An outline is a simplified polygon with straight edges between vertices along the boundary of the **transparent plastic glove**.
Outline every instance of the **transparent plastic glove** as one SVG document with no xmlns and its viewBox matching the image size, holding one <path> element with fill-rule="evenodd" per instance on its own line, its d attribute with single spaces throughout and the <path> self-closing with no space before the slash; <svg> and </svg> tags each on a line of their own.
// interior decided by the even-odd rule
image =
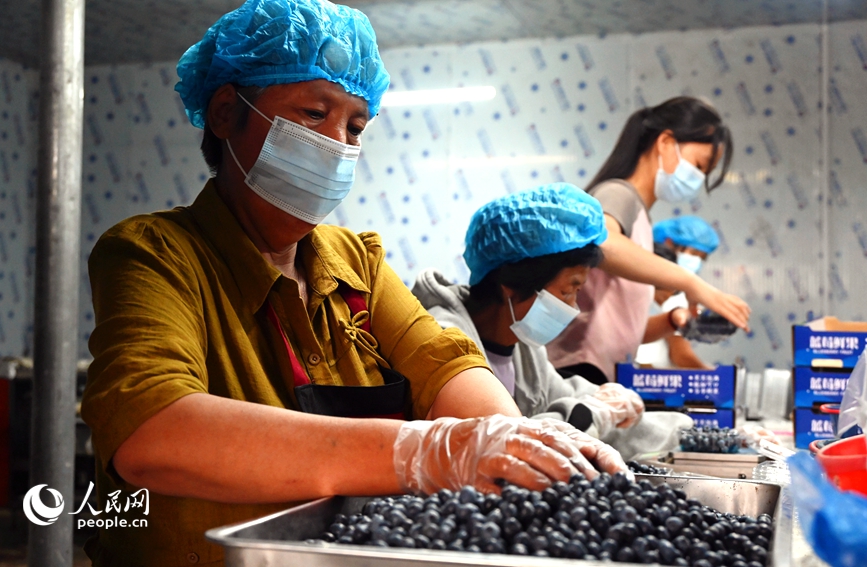
<svg viewBox="0 0 867 567">
<path fill-rule="evenodd" d="M 576 472 L 593 471 L 592 477 L 596 474 L 586 455 L 596 453 L 584 446 L 590 442 L 599 442 L 587 436 L 589 441 L 577 440 L 542 421 L 496 415 L 480 418 L 468 419 L 442 418 L 432 421 L 411 421 L 403 424 L 394 443 L 394 466 L 399 483 L 406 492 L 431 494 L 443 488 L 456 490 L 465 485 L 472 485 L 481 491 L 499 493 L 498 479 L 534 490 L 542 490 L 557 480 L 566 481 Z"/>
<path fill-rule="evenodd" d="M 611 431 L 615 429 L 619 420 L 615 415 L 616 411 L 612 406 L 592 395 L 587 395 L 579 398 L 579 403 L 587 407 L 592 416 L 596 432 L 599 438 L 605 438 Z"/>
<path fill-rule="evenodd" d="M 585 458 L 591 462 L 595 468 L 580 471 L 590 479 L 594 478 L 598 475 L 598 471 L 603 471 L 612 474 L 619 472 L 624 472 L 631 478 L 635 478 L 628 468 L 621 455 L 618 451 L 609 445 L 575 428 L 567 422 L 551 419 L 545 419 L 540 421 L 545 425 L 556 429 L 564 434 L 581 447 L 581 452 Z"/>
<path fill-rule="evenodd" d="M 763 439 L 780 446 L 780 441 L 774 432 L 755 423 L 747 423 L 736 428 L 735 431 L 741 435 L 744 439 L 746 446 L 758 445 Z"/>
<path fill-rule="evenodd" d="M 616 383 L 608 383 L 600 386 L 593 396 L 613 408 L 615 426 L 619 428 L 627 428 L 635 424 L 639 419 L 645 408 L 643 401 L 637 393 Z"/>
</svg>

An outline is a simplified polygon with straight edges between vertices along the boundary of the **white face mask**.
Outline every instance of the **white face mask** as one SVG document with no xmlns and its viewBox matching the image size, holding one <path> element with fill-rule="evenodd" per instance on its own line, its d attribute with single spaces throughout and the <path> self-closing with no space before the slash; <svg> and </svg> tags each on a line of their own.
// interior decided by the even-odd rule
<svg viewBox="0 0 867 567">
<path fill-rule="evenodd" d="M 234 153 L 231 144 L 227 141 L 228 148 L 239 169 L 246 175 L 245 183 L 258 195 L 283 211 L 310 224 L 319 224 L 345 198 L 354 183 L 355 169 L 360 153 L 360 147 L 343 144 L 325 136 L 278 116 L 271 120 L 239 94 L 243 101 L 272 124 L 257 160 L 249 172 L 244 171 Z"/>
<path fill-rule="evenodd" d="M 544 289 L 538 293 L 530 309 L 521 321 L 516 321 L 511 300 L 509 297 L 509 305 L 513 322 L 510 328 L 517 338 L 524 343 L 536 346 L 544 346 L 558 336 L 581 311 L 565 303 Z"/>
<path fill-rule="evenodd" d="M 701 257 L 684 252 L 677 252 L 677 264 L 682 267 L 696 274 L 700 271 L 703 261 Z"/>
<path fill-rule="evenodd" d="M 678 160 L 678 164 L 673 174 L 666 173 L 663 167 L 661 155 L 659 157 L 659 167 L 656 175 L 654 189 L 655 196 L 659 199 L 668 202 L 678 202 L 689 201 L 696 197 L 705 182 L 705 174 L 694 165 L 681 157 L 679 146 L 677 143 L 675 147 Z"/>
</svg>

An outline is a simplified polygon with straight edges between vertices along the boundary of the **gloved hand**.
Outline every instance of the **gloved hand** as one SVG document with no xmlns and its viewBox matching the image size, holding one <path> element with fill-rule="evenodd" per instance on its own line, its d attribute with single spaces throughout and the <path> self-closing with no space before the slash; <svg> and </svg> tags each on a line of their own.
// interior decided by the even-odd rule
<svg viewBox="0 0 867 567">
<path fill-rule="evenodd" d="M 746 447 L 752 444 L 757 444 L 763 439 L 765 439 L 772 443 L 779 445 L 781 444 L 779 439 L 774 432 L 755 423 L 747 423 L 736 428 L 736 431 L 744 438 Z"/>
<path fill-rule="evenodd" d="M 534 420 L 493 415 L 488 417 L 469 419 L 442 418 L 432 421 L 410 421 L 402 425 L 394 444 L 394 467 L 399 482 L 404 491 L 429 494 L 444 488 L 456 490 L 465 485 L 472 485 L 481 491 L 499 493 L 500 489 L 495 482 L 500 479 L 534 490 L 542 490 L 557 480 L 568 481 L 569 477 L 579 471 L 590 479 L 599 474 L 587 460 L 600 453 L 600 442 L 560 421 L 556 428 L 550 424 L 556 420 Z M 579 437 L 565 433 L 559 425 L 577 432 Z M 603 455 L 602 462 L 607 463 L 611 460 Z"/>
<path fill-rule="evenodd" d="M 580 446 L 580 450 L 583 456 L 593 464 L 595 468 L 590 476 L 586 471 L 580 471 L 590 478 L 594 478 L 597 470 L 613 474 L 617 472 L 625 472 L 631 478 L 633 476 L 619 452 L 611 446 L 577 429 L 565 422 L 553 419 L 543 419 L 540 423 L 558 430 Z"/>
<path fill-rule="evenodd" d="M 600 386 L 599 390 L 595 393 L 595 397 L 605 402 L 617 410 L 616 416 L 621 418 L 615 425 L 620 428 L 627 428 L 635 424 L 640 418 L 645 408 L 644 402 L 638 394 L 634 391 L 626 388 L 620 384 L 616 383 L 607 383 Z"/>
</svg>

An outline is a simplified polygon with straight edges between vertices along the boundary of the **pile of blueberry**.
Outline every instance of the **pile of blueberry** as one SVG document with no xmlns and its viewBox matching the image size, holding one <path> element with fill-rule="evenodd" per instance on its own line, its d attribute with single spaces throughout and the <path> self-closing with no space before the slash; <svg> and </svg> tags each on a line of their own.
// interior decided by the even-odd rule
<svg viewBox="0 0 867 567">
<path fill-rule="evenodd" d="M 668 475 L 671 473 L 670 469 L 647 464 L 640 463 L 633 460 L 631 460 L 626 462 L 627 467 L 634 473 L 643 474 L 664 475 Z"/>
<path fill-rule="evenodd" d="M 417 548 L 536 556 L 701 567 L 765 567 L 773 528 L 771 517 L 766 514 L 755 518 L 717 512 L 665 483 L 655 486 L 645 479 L 633 483 L 624 473 L 603 474 L 591 481 L 577 474 L 567 482 L 558 482 L 541 492 L 505 485 L 501 496 L 480 493 L 470 486 L 457 491 L 443 490 L 426 498 L 411 496 L 380 498 L 369 501 L 360 514 L 338 516 L 318 541 L 386 547 Z"/>
<path fill-rule="evenodd" d="M 743 437 L 736 430 L 729 428 L 716 428 L 704 426 L 681 430 L 680 435 L 680 442 L 682 450 L 688 452 L 719 453 L 737 453 L 743 442 Z"/>
</svg>

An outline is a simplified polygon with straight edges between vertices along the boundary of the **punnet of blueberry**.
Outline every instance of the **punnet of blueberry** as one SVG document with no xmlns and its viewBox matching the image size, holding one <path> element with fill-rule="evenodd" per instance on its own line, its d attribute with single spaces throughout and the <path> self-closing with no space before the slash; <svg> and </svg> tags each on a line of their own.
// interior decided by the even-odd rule
<svg viewBox="0 0 867 567">
<path fill-rule="evenodd" d="M 633 483 L 623 472 L 612 475 L 604 473 L 590 481 L 580 474 L 572 477 L 569 482 L 558 482 L 540 492 L 505 484 L 500 495 L 484 494 L 467 485 L 457 492 L 442 490 L 427 497 L 407 496 L 377 498 L 367 502 L 359 514 L 337 516 L 319 540 L 307 540 L 312 543 L 327 542 L 385 547 L 449 550 L 473 553 L 489 553 L 701 567 L 763 567 L 767 564 L 769 544 L 773 536 L 772 518 L 767 515 L 752 517 L 718 512 L 665 483 L 656 485 L 645 479 Z"/>
<path fill-rule="evenodd" d="M 716 428 L 706 426 L 680 430 L 680 441 L 681 449 L 686 452 L 717 453 L 737 453 L 745 440 L 736 430 L 729 428 Z"/>
</svg>

